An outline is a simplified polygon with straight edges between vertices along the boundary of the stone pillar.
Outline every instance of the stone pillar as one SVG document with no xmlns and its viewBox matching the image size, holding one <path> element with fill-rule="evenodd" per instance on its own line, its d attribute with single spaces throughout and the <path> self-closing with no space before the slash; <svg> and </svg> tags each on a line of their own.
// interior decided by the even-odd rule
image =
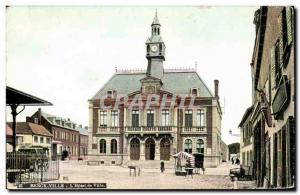
<svg viewBox="0 0 300 195">
<path fill-rule="evenodd" d="M 160 160 L 160 146 L 159 141 L 155 140 L 155 156 L 154 160 Z"/>
<path fill-rule="evenodd" d="M 145 154 L 145 141 L 140 141 L 140 160 L 144 161 L 145 159 L 146 161 L 145 157 L 146 159 Z"/>
</svg>

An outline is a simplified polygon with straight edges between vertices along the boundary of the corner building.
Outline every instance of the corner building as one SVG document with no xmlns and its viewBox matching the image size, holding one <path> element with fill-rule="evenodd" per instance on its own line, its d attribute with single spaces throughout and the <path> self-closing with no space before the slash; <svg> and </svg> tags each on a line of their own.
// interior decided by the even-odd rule
<svg viewBox="0 0 300 195">
<path fill-rule="evenodd" d="M 161 25 L 156 14 L 151 25 L 151 35 L 146 42 L 146 56 L 148 63 L 146 71 L 117 71 L 89 101 L 89 159 L 99 161 L 105 165 L 117 164 L 115 165 L 125 164 L 132 161 L 139 162 L 164 160 L 172 163 L 174 159 L 172 155 L 178 152 L 183 151 L 190 153 L 200 153 L 204 154 L 204 167 L 217 167 L 221 161 L 221 125 L 222 113 L 219 101 L 218 90 L 219 81 L 215 79 L 215 94 L 211 92 L 194 69 L 164 69 L 163 64 L 165 60 L 165 55 L 166 47 L 161 35 L 162 30 Z M 157 101 L 149 101 L 152 97 Z"/>
</svg>

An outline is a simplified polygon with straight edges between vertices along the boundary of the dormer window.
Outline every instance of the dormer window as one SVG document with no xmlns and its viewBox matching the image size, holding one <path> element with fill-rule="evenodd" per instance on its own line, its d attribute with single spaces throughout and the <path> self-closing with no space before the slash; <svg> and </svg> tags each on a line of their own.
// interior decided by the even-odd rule
<svg viewBox="0 0 300 195">
<path fill-rule="evenodd" d="M 34 118 L 34 123 L 37 124 L 38 124 L 38 120 L 39 122 L 38 118 Z"/>
<path fill-rule="evenodd" d="M 112 98 L 113 96 L 113 90 L 108 90 L 107 93 L 107 98 Z"/>
<path fill-rule="evenodd" d="M 198 88 L 191 88 L 191 95 L 194 96 L 198 96 L 199 95 L 198 91 L 199 93 Z"/>
</svg>

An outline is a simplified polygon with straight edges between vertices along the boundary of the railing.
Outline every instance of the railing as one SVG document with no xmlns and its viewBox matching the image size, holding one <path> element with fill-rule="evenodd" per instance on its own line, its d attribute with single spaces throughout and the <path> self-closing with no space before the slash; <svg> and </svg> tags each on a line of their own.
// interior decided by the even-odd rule
<svg viewBox="0 0 300 195">
<path fill-rule="evenodd" d="M 119 133 L 120 131 L 119 127 L 98 127 L 98 129 L 97 133 Z"/>
<path fill-rule="evenodd" d="M 7 181 L 11 183 L 15 183 L 16 185 L 30 183 L 36 183 L 49 181 L 54 180 L 59 180 L 59 159 L 56 157 L 49 157 L 49 156 L 32 152 L 6 152 L 6 167 Z"/>
<path fill-rule="evenodd" d="M 128 132 L 148 132 L 146 133 L 153 132 L 172 132 L 172 126 L 155 126 L 151 127 L 147 126 L 142 126 L 138 127 L 125 127 L 125 131 Z"/>
<path fill-rule="evenodd" d="M 200 126 L 202 127 L 199 126 L 197 127 L 182 127 L 182 133 L 195 133 L 206 132 L 206 127 L 204 126 Z"/>
</svg>

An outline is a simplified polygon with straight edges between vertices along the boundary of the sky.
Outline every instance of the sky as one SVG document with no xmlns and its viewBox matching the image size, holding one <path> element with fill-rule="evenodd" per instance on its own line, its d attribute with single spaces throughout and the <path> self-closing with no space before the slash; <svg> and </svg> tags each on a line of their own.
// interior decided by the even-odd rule
<svg viewBox="0 0 300 195">
<path fill-rule="evenodd" d="M 145 41 L 151 34 L 151 25 L 157 8 L 159 20 L 161 24 L 161 34 L 166 46 L 166 60 L 164 64 L 164 68 L 194 68 L 197 61 L 197 72 L 213 93 L 214 89 L 214 80 L 219 79 L 219 95 L 223 111 L 222 126 L 222 138 L 227 144 L 239 141 L 240 137 L 229 135 L 229 129 L 235 134 L 239 133 L 238 125 L 245 111 L 251 104 L 251 70 L 250 66 L 255 38 L 255 27 L 253 23 L 254 12 L 259 7 L 206 7 L 175 7 L 135 7 L 67 6 L 12 6 L 6 9 L 6 84 L 12 87 L 51 102 L 54 106 L 43 106 L 42 110 L 50 114 L 70 119 L 78 124 L 88 126 L 88 102 L 114 73 L 116 68 L 121 69 L 147 69 L 147 62 L 145 55 Z M 31 116 L 39 107 L 27 107 L 24 111 L 18 115 L 17 121 L 25 121 L 25 116 Z M 6 115 L 7 121 L 11 121 L 10 109 L 6 108 Z"/>
</svg>

